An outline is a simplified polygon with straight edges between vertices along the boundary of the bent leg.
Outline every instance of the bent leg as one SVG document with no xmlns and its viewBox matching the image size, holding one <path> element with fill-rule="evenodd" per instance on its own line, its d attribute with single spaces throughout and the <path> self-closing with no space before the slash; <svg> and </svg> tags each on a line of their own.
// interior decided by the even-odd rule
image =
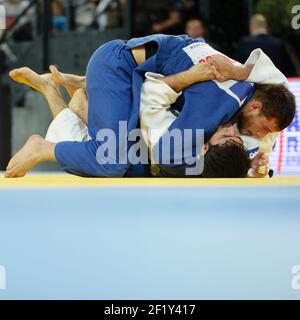
<svg viewBox="0 0 300 320">
<path fill-rule="evenodd" d="M 55 148 L 55 144 L 47 141 L 39 135 L 34 135 L 29 138 L 25 144 L 10 161 L 7 167 L 6 178 L 22 177 L 38 163 L 46 161 L 56 161 L 54 152 Z M 12 79 L 18 82 L 29 86 L 44 95 L 48 103 L 54 118 L 67 107 L 65 102 L 61 96 L 57 86 L 50 75 L 39 75 L 28 68 L 21 68 L 9 72 Z"/>
<path fill-rule="evenodd" d="M 49 142 L 49 139 L 45 139 L 38 135 L 34 135 L 28 139 L 28 140 L 21 150 L 12 158 L 7 167 L 7 171 L 4 177 L 11 178 L 16 178 L 25 176 L 28 171 L 41 162 L 49 161 L 56 162 L 55 149 L 56 144 Z M 51 136 L 49 132 L 51 128 L 56 128 L 56 135 L 59 131 L 63 138 L 61 141 L 67 141 L 65 140 L 76 141 L 78 140 L 83 141 L 87 138 L 87 129 L 86 127 L 69 108 L 62 108 L 59 116 L 54 115 L 54 120 L 49 128 L 47 136 Z M 85 93 L 79 90 L 73 97 L 72 106 L 75 108 L 80 107 L 80 114 L 82 111 L 82 105 L 86 104 L 86 115 L 82 115 L 87 117 L 87 103 Z M 48 99 L 51 109 L 51 103 L 55 104 L 57 96 L 55 93 L 46 90 L 45 95 Z M 55 139 L 53 140 L 58 140 L 54 133 Z"/>
<path fill-rule="evenodd" d="M 91 140 L 82 142 L 72 142 L 68 141 L 58 143 L 55 148 L 55 155 L 58 162 L 65 171 L 77 175 L 93 177 L 121 177 L 125 175 L 130 165 L 128 161 L 128 149 L 131 146 L 126 136 L 127 130 L 122 128 L 119 131 L 119 123 L 122 121 L 128 124 L 132 118 L 132 105 L 133 101 L 132 84 L 132 75 L 136 67 L 135 62 L 123 41 L 118 40 L 110 42 L 96 51 L 90 61 L 87 70 L 88 117 L 88 127 Z M 136 127 L 135 121 L 131 121 L 131 126 Z"/>
<path fill-rule="evenodd" d="M 12 171 L 15 176 L 21 176 L 35 164 L 46 159 L 52 161 L 56 159 L 63 169 L 67 172 L 83 176 L 106 177 L 120 177 L 124 175 L 128 169 L 129 165 L 128 160 L 124 163 L 118 161 L 120 156 L 127 155 L 126 138 L 119 137 L 119 121 L 124 121 L 128 122 L 131 118 L 132 104 L 132 75 L 136 65 L 131 55 L 126 49 L 125 43 L 121 41 L 113 41 L 96 52 L 89 63 L 88 72 L 89 79 L 87 87 L 89 103 L 89 130 L 92 140 L 80 142 L 73 141 L 63 142 L 56 144 L 42 143 L 41 157 L 30 159 L 24 163 L 19 165 L 20 157 L 15 157 L 10 164 L 8 170 L 8 177 Z M 112 153 L 106 154 L 107 141 L 98 136 L 98 131 L 110 129 L 110 132 L 115 133 L 116 141 L 115 146 L 108 143 L 113 149 Z M 13 167 L 20 166 L 17 172 L 13 171 Z"/>
<path fill-rule="evenodd" d="M 40 75 L 31 70 L 30 68 L 24 67 L 25 68 L 15 69 L 9 73 L 10 77 L 17 82 L 24 84 L 38 91 L 44 96 L 48 103 L 50 109 L 54 118 L 67 106 L 65 102 L 60 93 L 58 86 L 52 78 L 50 74 Z"/>
<path fill-rule="evenodd" d="M 61 142 L 56 145 L 55 150 L 55 155 L 58 162 L 65 171 L 77 175 L 93 177 L 121 177 L 125 175 L 130 165 L 127 158 L 128 150 L 130 146 L 127 142 L 126 132 L 119 130 L 119 122 L 122 121 L 128 123 L 132 116 L 132 102 L 133 97 L 132 88 L 132 75 L 135 68 L 136 64 L 131 55 L 127 50 L 124 42 L 120 41 L 113 41 L 102 47 L 95 52 L 90 61 L 87 70 L 88 117 L 88 121 L 89 135 L 92 140 L 81 142 Z"/>
<path fill-rule="evenodd" d="M 85 90 L 83 89 L 79 89 L 77 90 L 76 90 L 71 99 L 68 106 L 87 126 L 88 123 L 88 101 Z"/>
</svg>

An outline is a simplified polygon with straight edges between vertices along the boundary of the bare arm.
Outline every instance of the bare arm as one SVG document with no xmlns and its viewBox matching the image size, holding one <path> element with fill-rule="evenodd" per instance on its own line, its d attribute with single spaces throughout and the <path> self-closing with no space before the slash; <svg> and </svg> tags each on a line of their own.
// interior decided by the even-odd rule
<svg viewBox="0 0 300 320">
<path fill-rule="evenodd" d="M 238 81 L 242 81 L 246 80 L 249 76 L 254 66 L 253 64 L 242 65 L 240 64 L 234 64 L 230 59 L 222 55 L 218 55 L 211 58 L 206 62 L 194 65 L 193 67 L 186 71 L 169 76 L 162 79 L 162 81 L 172 88 L 175 92 L 180 92 L 195 83 L 200 82 L 211 80 L 215 79 L 221 82 L 223 82 L 230 79 Z"/>
<path fill-rule="evenodd" d="M 247 79 L 249 77 L 252 70 L 254 66 L 254 64 L 246 64 L 242 65 L 238 63 L 233 63 L 233 61 L 227 57 L 222 55 L 216 55 L 206 61 L 215 67 L 215 75 L 218 81 L 223 82 L 230 79 L 238 81 L 243 81 Z"/>
<path fill-rule="evenodd" d="M 172 75 L 161 79 L 164 83 L 165 83 L 175 91 L 180 92 L 195 83 L 215 79 L 215 73 L 214 75 L 215 70 L 214 66 L 208 63 L 202 63 L 193 66 L 189 70 Z"/>
</svg>

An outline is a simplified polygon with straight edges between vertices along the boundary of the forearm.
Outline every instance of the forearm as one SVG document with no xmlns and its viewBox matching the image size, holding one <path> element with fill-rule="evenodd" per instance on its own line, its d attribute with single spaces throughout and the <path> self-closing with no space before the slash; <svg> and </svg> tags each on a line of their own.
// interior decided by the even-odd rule
<svg viewBox="0 0 300 320">
<path fill-rule="evenodd" d="M 190 69 L 189 70 L 172 75 L 166 77 L 161 79 L 164 83 L 165 83 L 175 91 L 180 92 L 187 88 L 195 83 L 215 79 L 215 76 L 212 70 L 210 65 L 203 63 L 204 64 L 199 64 L 194 66 Z"/>
<path fill-rule="evenodd" d="M 208 60 L 208 63 L 215 67 L 214 72 L 214 73 L 218 81 L 223 82 L 229 80 L 244 81 L 248 79 L 254 67 L 254 63 L 247 63 L 243 65 L 237 62 L 235 62 L 231 59 L 223 55 L 217 54 L 219 55 L 214 55 L 213 57 Z"/>
<path fill-rule="evenodd" d="M 249 78 L 250 75 L 253 69 L 254 65 L 255 64 L 243 64 L 245 65 L 237 66 L 235 68 L 235 74 L 234 74 L 232 79 L 238 81 L 244 81 Z"/>
<path fill-rule="evenodd" d="M 193 84 L 190 79 L 187 75 L 186 72 L 181 72 L 183 73 L 180 73 L 162 78 L 161 81 L 165 83 L 175 91 L 178 92 L 180 92 L 186 88 Z"/>
</svg>

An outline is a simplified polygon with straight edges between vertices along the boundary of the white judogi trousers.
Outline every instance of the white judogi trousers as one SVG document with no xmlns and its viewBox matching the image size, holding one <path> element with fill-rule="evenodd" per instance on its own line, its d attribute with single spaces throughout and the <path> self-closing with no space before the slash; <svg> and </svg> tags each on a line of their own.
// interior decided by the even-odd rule
<svg viewBox="0 0 300 320">
<path fill-rule="evenodd" d="M 60 112 L 50 125 L 46 136 L 46 140 L 53 143 L 57 143 L 67 141 L 76 141 L 80 142 L 85 141 L 90 139 L 87 127 L 83 121 L 69 108 L 65 108 L 64 110 Z"/>
</svg>

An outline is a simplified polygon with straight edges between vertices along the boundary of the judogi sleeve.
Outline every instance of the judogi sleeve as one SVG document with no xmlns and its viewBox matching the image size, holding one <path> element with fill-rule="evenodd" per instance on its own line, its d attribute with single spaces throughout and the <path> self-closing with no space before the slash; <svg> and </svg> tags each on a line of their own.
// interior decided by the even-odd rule
<svg viewBox="0 0 300 320">
<path fill-rule="evenodd" d="M 279 69 L 277 69 L 269 57 L 260 49 L 254 49 L 251 53 L 245 64 L 255 64 L 250 75 L 246 81 L 262 84 L 282 84 L 288 87 L 288 80 Z"/>
<path fill-rule="evenodd" d="M 176 92 L 161 80 L 165 76 L 148 72 L 145 76 L 146 78 L 142 87 L 141 94 L 140 117 L 140 121 L 143 137 L 150 150 L 151 150 L 151 146 L 155 145 L 160 138 L 167 130 L 176 118 L 176 117 L 170 110 L 170 106 L 174 103 L 181 94 Z"/>
</svg>

